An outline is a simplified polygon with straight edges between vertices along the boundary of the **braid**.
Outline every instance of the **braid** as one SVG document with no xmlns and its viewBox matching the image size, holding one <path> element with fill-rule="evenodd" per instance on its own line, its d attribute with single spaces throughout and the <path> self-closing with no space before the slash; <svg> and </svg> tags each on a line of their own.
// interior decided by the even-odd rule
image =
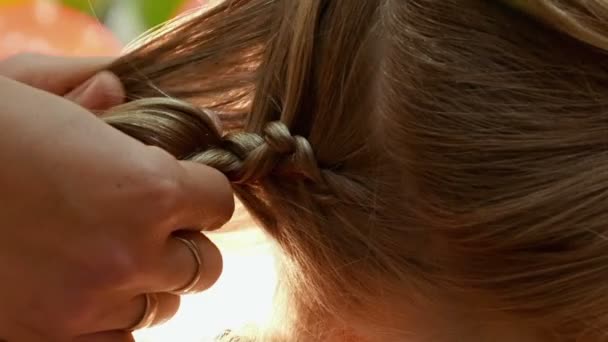
<svg viewBox="0 0 608 342">
<path fill-rule="evenodd" d="M 179 159 L 186 159 L 198 151 L 206 149 L 221 144 L 221 137 L 219 131 L 212 118 L 213 113 L 198 109 L 184 102 L 167 98 L 149 98 L 134 101 L 115 107 L 103 115 L 104 120 L 114 127 L 148 145 L 160 147 Z"/>
<path fill-rule="evenodd" d="M 278 121 L 267 123 L 263 130 L 263 135 L 252 133 L 234 133 L 227 136 L 221 145 L 198 153 L 191 158 L 193 161 L 200 162 L 223 171 L 234 183 L 252 183 L 265 178 L 271 174 L 300 177 L 313 181 L 320 181 L 321 175 L 310 144 L 303 136 L 292 136 L 285 124 Z"/>
<path fill-rule="evenodd" d="M 219 170 L 226 174 L 234 184 L 249 184 L 257 182 L 272 174 L 306 179 L 315 182 L 321 182 L 322 174 L 318 166 L 311 146 L 307 139 L 301 136 L 292 136 L 288 128 L 284 123 L 277 121 L 267 123 L 260 134 L 249 132 L 231 133 L 223 138 L 212 118 L 212 113 L 177 100 L 162 98 L 137 100 L 115 108 L 104 117 L 107 123 L 147 144 L 157 146 L 166 150 L 177 158 L 202 163 Z"/>
</svg>

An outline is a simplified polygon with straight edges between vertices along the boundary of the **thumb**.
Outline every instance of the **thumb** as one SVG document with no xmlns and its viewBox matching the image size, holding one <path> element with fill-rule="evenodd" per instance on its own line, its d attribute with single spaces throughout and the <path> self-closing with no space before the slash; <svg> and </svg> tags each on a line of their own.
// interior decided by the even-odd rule
<svg viewBox="0 0 608 342">
<path fill-rule="evenodd" d="M 102 71 L 94 75 L 85 82 L 66 95 L 65 98 L 70 100 L 89 110 L 103 110 L 120 104 L 124 101 L 125 91 L 119 78 L 110 72 L 106 71 Z"/>
<path fill-rule="evenodd" d="M 91 77 L 99 71 L 105 69 L 110 65 L 114 58 L 106 57 L 94 57 L 86 58 L 53 56 L 34 54 L 21 54 L 9 58 L 5 60 L 0 61 L 0 75 L 10 78 L 36 88 L 58 95 L 64 95 Z"/>
</svg>

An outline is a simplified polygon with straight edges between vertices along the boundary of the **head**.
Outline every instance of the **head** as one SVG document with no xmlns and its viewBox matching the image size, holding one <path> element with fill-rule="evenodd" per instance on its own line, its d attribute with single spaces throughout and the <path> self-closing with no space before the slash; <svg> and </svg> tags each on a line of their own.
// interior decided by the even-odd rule
<svg viewBox="0 0 608 342">
<path fill-rule="evenodd" d="M 209 11 L 159 31 L 110 67 L 122 79 L 132 101 L 105 114 L 109 123 L 148 144 L 160 146 L 177 157 L 204 163 L 223 171 L 233 181 L 235 192 L 280 248 L 282 257 L 282 294 L 288 303 L 282 341 L 344 340 L 483 341 L 602 341 L 608 329 L 608 112 L 608 2 L 601 0 L 480 1 L 476 0 L 332 0 L 228 0 Z M 208 117 L 211 112 L 218 114 L 227 133 L 221 135 Z"/>
</svg>

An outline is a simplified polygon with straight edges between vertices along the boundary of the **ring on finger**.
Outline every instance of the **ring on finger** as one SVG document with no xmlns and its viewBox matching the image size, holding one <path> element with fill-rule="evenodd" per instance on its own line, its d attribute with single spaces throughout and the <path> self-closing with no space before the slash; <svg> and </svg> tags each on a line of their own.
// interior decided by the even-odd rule
<svg viewBox="0 0 608 342">
<path fill-rule="evenodd" d="M 196 266 L 195 273 L 190 281 L 184 286 L 176 290 L 172 291 L 172 293 L 182 295 L 191 293 L 194 288 L 196 287 L 200 280 L 201 276 L 201 270 L 202 262 L 198 245 L 190 239 L 185 238 L 181 237 L 174 237 L 186 246 L 194 257 Z"/>
<path fill-rule="evenodd" d="M 159 300 L 156 294 L 151 293 L 144 294 L 145 303 L 144 307 L 144 311 L 141 317 L 138 322 L 128 329 L 130 331 L 134 331 L 150 327 L 154 322 L 158 314 Z"/>
</svg>

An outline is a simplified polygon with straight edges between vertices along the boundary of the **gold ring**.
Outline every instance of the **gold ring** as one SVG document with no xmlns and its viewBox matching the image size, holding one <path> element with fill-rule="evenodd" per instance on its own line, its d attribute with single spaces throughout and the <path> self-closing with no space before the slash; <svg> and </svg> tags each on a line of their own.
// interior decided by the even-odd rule
<svg viewBox="0 0 608 342">
<path fill-rule="evenodd" d="M 196 243 L 192 240 L 180 237 L 174 237 L 179 241 L 183 243 L 190 251 L 195 259 L 196 265 L 196 271 L 191 280 L 183 287 L 173 291 L 172 293 L 180 295 L 187 294 L 191 293 L 196 286 L 199 282 L 201 277 L 201 268 L 202 262 L 199 249 Z"/>
<path fill-rule="evenodd" d="M 145 302 L 144 311 L 139 321 L 133 326 L 127 330 L 132 331 L 143 329 L 150 327 L 154 322 L 158 314 L 159 302 L 157 295 L 152 293 L 144 293 Z"/>
</svg>

